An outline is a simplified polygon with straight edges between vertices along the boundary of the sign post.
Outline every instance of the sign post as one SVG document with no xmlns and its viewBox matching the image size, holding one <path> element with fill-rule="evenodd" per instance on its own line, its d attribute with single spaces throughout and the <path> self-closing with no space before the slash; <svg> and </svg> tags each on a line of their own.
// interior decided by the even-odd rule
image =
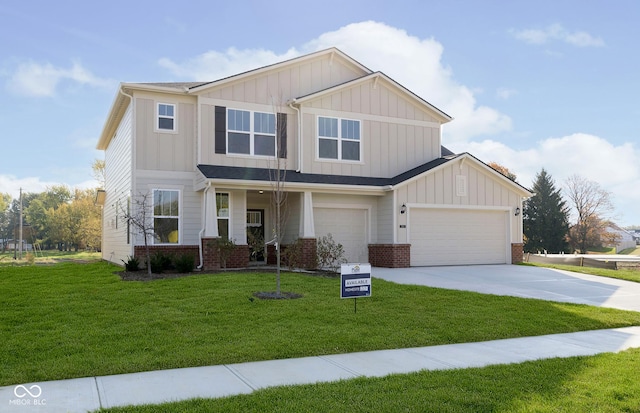
<svg viewBox="0 0 640 413">
<path fill-rule="evenodd" d="M 371 297 L 371 264 L 341 264 L 341 298 L 354 298 L 354 313 L 357 312 L 357 297 Z"/>
</svg>

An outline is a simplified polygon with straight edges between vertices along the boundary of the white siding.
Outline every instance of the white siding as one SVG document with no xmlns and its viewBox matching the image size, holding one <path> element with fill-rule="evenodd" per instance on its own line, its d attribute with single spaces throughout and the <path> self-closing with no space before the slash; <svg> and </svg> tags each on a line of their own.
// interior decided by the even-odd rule
<svg viewBox="0 0 640 413">
<path fill-rule="evenodd" d="M 132 244 L 127 244 L 127 226 L 122 217 L 122 209 L 127 207 L 127 202 L 132 190 L 132 111 L 132 107 L 130 104 L 114 136 L 105 152 L 105 159 L 106 197 L 103 209 L 103 226 L 102 255 L 103 259 L 122 265 L 122 260 L 126 260 L 127 256 L 132 255 Z"/>
<path fill-rule="evenodd" d="M 511 186 L 500 177 L 468 159 L 461 165 L 460 161 L 454 161 L 415 180 L 408 182 L 397 189 L 396 206 L 398 210 L 403 203 L 409 205 L 450 206 L 462 206 L 497 207 L 514 210 L 517 206 L 522 209 L 522 198 Z M 518 217 L 510 213 L 511 242 L 522 242 L 521 233 L 521 213 Z M 464 176 L 467 183 L 467 190 L 465 196 L 458 196 L 456 189 L 456 179 L 458 175 Z M 398 228 L 398 243 L 404 243 L 408 242 L 406 229 Z M 399 215 L 399 225 L 407 225 L 407 214 Z"/>
<path fill-rule="evenodd" d="M 194 173 L 179 173 L 175 172 L 136 170 L 138 177 L 136 184 L 135 195 L 146 194 L 151 194 L 153 189 L 158 189 L 179 190 L 181 196 L 179 229 L 180 235 L 179 245 L 199 245 L 199 232 L 202 227 L 202 192 L 194 192 L 193 187 Z M 136 245 L 143 245 L 144 241 L 141 236 L 136 236 Z M 150 196 L 149 200 L 153 200 Z"/>
</svg>

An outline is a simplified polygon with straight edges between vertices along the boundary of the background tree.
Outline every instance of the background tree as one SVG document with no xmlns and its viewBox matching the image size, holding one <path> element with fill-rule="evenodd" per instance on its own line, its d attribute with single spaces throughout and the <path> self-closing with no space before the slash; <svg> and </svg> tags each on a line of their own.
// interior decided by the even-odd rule
<svg viewBox="0 0 640 413">
<path fill-rule="evenodd" d="M 600 239 L 603 231 L 606 231 L 605 218 L 613 209 L 610 192 L 603 189 L 596 183 L 578 175 L 573 175 L 566 179 L 565 186 L 566 196 L 570 201 L 576 214 L 576 222 L 570 233 L 570 242 L 582 253 L 586 253 L 587 249 L 590 245 L 590 240 L 596 239 Z"/>
<path fill-rule="evenodd" d="M 504 166 L 499 164 L 496 162 L 489 162 L 487 165 L 504 175 L 509 179 L 515 182 L 517 178 L 517 176 Z"/>
<path fill-rule="evenodd" d="M 100 189 L 104 189 L 106 180 L 105 173 L 105 160 L 95 159 L 92 165 L 92 170 L 94 179 L 98 182 Z"/>
<path fill-rule="evenodd" d="M 0 193 L 0 238 L 2 241 L 0 244 L 0 250 L 4 252 L 7 247 L 7 240 L 11 237 L 10 218 L 10 207 L 12 200 L 11 194 L 5 193 Z"/>
<path fill-rule="evenodd" d="M 561 190 L 556 188 L 554 181 L 544 168 L 536 176 L 533 186 L 534 196 L 525 201 L 523 209 L 523 230 L 525 238 L 524 249 L 528 252 L 536 252 L 545 250 L 553 253 L 568 252 L 567 236 L 569 231 L 569 211 L 565 201 L 562 197 Z"/>
</svg>

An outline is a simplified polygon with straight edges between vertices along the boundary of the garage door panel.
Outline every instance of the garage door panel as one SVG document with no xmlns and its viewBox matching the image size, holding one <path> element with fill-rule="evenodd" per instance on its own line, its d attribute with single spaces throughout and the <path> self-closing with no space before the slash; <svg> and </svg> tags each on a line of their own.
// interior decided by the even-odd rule
<svg viewBox="0 0 640 413">
<path fill-rule="evenodd" d="M 345 251 L 345 257 L 348 262 L 368 262 L 367 210 L 362 209 L 338 208 L 314 208 L 314 224 L 317 238 L 331 234 L 335 242 L 342 244 Z"/>
<path fill-rule="evenodd" d="M 413 208 L 410 212 L 410 222 L 411 266 L 446 265 L 491 264 L 507 263 L 507 217 L 504 211 L 473 210 L 427 209 Z"/>
</svg>

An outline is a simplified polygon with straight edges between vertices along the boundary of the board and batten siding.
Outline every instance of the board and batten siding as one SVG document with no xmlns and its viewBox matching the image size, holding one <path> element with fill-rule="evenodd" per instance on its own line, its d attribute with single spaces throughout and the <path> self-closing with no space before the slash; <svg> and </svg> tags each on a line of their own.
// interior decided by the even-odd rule
<svg viewBox="0 0 640 413">
<path fill-rule="evenodd" d="M 126 208 L 128 197 L 132 190 L 132 172 L 133 168 L 132 139 L 132 132 L 133 128 L 132 121 L 132 105 L 129 105 L 116 132 L 105 152 L 105 175 L 106 179 L 105 186 L 106 196 L 103 208 L 103 215 L 102 258 L 120 265 L 127 256 L 132 255 L 133 248 L 131 244 L 127 244 L 127 226 L 123 219 L 117 215 L 123 214 L 120 208 Z"/>
<path fill-rule="evenodd" d="M 469 162 L 465 163 L 460 168 L 460 162 L 456 162 L 438 169 L 424 176 L 409 182 L 397 188 L 396 193 L 396 207 L 400 208 L 403 203 L 430 206 L 442 208 L 450 207 L 455 208 L 474 208 L 513 209 L 521 206 L 521 196 L 512 189 L 498 177 L 473 165 Z M 521 242 L 519 231 L 519 218 L 510 213 L 511 225 L 511 242 Z M 466 196 L 458 196 L 456 192 L 456 179 L 458 175 L 464 176 L 467 183 Z M 406 229 L 398 228 L 398 243 L 404 243 L 408 242 Z M 406 224 L 407 214 L 399 215 L 398 225 Z"/>
<path fill-rule="evenodd" d="M 296 169 L 297 145 L 297 115 L 291 108 L 279 106 L 248 104 L 239 102 L 205 99 L 200 99 L 199 107 L 200 121 L 200 146 L 199 163 L 203 164 L 258 168 L 270 168 L 274 166 L 274 158 L 239 154 L 215 153 L 215 110 L 216 106 L 220 107 L 263 112 L 268 113 L 283 113 L 287 114 L 286 127 L 286 143 L 287 155 L 284 162 L 285 169 Z"/>
<path fill-rule="evenodd" d="M 364 71 L 350 64 L 345 64 L 342 59 L 334 58 L 327 54 L 318 56 L 312 59 L 305 59 L 296 64 L 285 66 L 279 70 L 269 71 L 259 71 L 253 76 L 241 77 L 236 81 L 225 83 L 201 95 L 204 97 L 221 100 L 228 100 L 242 102 L 271 105 L 274 101 L 284 103 L 291 99 L 310 94 L 357 78 L 365 74 Z"/>
<path fill-rule="evenodd" d="M 179 245 L 199 245 L 199 232 L 202 228 L 202 221 L 201 217 L 203 193 L 194 191 L 193 187 L 194 177 L 194 173 L 190 172 L 173 172 L 159 171 L 137 170 L 136 191 L 136 195 L 140 200 L 140 195 L 144 194 L 148 194 L 150 207 L 153 200 L 152 192 L 154 189 L 179 190 L 181 195 L 181 201 L 179 213 L 180 223 L 180 236 Z M 144 245 L 144 241 L 140 235 L 136 234 L 136 245 Z"/>
<path fill-rule="evenodd" d="M 377 240 L 373 239 L 373 243 L 384 244 L 390 244 L 394 243 L 394 214 L 397 214 L 399 210 L 394 207 L 394 197 L 392 192 L 390 192 L 377 199 L 378 216 L 377 221 L 374 221 L 377 226 Z"/>
<path fill-rule="evenodd" d="M 136 103 L 136 163 L 138 168 L 149 170 L 180 171 L 193 171 L 195 167 L 196 133 L 196 100 L 192 97 L 143 93 L 136 93 L 135 97 Z M 158 103 L 174 104 L 176 109 L 176 131 L 158 131 L 156 127 L 157 117 L 156 112 Z"/>
</svg>

